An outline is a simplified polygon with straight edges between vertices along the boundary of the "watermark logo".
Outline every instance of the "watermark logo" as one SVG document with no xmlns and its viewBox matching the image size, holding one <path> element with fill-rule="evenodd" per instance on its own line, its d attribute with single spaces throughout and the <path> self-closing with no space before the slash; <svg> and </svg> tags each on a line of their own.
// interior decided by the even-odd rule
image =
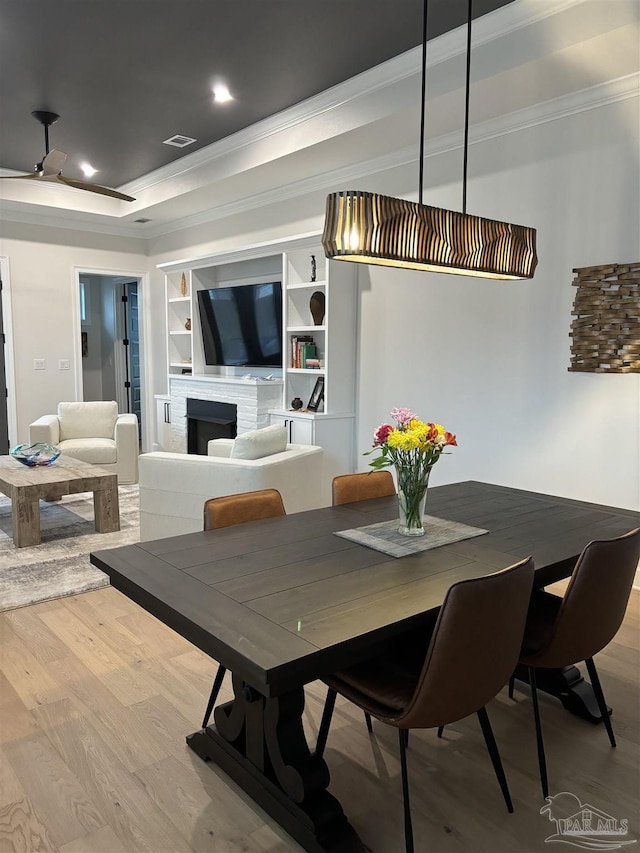
<svg viewBox="0 0 640 853">
<path fill-rule="evenodd" d="M 627 845 L 636 843 L 636 839 L 628 839 L 628 820 L 624 819 L 620 820 L 588 804 L 581 803 L 577 796 L 568 792 L 562 792 L 546 798 L 546 804 L 540 809 L 540 814 L 547 815 L 548 819 L 556 824 L 556 833 L 546 838 L 544 842 L 562 842 L 588 850 L 615 850 Z"/>
</svg>

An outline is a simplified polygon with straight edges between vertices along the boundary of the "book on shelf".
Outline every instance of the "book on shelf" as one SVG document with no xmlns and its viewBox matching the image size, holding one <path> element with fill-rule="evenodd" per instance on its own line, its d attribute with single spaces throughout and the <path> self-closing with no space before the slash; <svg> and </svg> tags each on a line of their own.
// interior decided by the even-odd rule
<svg viewBox="0 0 640 853">
<path fill-rule="evenodd" d="M 292 336 L 291 341 L 291 352 L 290 363 L 292 368 L 300 368 L 304 369 L 308 366 L 308 360 L 317 360 L 317 347 L 312 336 L 306 335 L 301 336 Z"/>
</svg>

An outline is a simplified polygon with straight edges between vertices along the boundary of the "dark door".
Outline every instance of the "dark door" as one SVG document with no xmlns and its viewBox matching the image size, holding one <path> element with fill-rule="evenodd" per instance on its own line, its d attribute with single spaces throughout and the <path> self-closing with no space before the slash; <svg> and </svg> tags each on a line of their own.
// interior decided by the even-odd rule
<svg viewBox="0 0 640 853">
<path fill-rule="evenodd" d="M 125 332 L 125 358 L 127 397 L 127 411 L 137 414 L 140 436 L 141 432 L 141 396 L 139 330 L 137 282 L 128 282 L 123 285 L 124 324 Z"/>
<path fill-rule="evenodd" d="M 0 455 L 5 455 L 9 449 L 8 425 L 7 406 L 7 394 L 5 364 L 5 340 L 2 305 L 2 282 L 0 278 Z"/>
</svg>

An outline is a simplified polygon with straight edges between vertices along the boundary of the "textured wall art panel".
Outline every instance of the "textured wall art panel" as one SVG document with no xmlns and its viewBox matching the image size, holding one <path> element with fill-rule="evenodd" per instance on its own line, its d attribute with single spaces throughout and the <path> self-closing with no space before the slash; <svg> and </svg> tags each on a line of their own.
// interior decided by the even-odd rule
<svg viewBox="0 0 640 853">
<path fill-rule="evenodd" d="M 612 264 L 574 269 L 575 277 L 572 283 L 577 289 L 574 301 L 570 336 L 572 340 L 570 372 L 620 373 L 640 373 L 640 263 Z"/>
</svg>

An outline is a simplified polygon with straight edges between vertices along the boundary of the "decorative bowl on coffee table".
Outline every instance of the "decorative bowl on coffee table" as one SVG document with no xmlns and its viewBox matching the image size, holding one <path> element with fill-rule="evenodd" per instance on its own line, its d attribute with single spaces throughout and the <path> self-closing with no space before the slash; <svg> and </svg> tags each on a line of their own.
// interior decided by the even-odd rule
<svg viewBox="0 0 640 853">
<path fill-rule="evenodd" d="M 39 442 L 31 445 L 23 444 L 18 445 L 10 450 L 10 455 L 23 464 L 31 467 L 51 465 L 60 456 L 60 450 L 52 445 L 43 442 Z"/>
</svg>

